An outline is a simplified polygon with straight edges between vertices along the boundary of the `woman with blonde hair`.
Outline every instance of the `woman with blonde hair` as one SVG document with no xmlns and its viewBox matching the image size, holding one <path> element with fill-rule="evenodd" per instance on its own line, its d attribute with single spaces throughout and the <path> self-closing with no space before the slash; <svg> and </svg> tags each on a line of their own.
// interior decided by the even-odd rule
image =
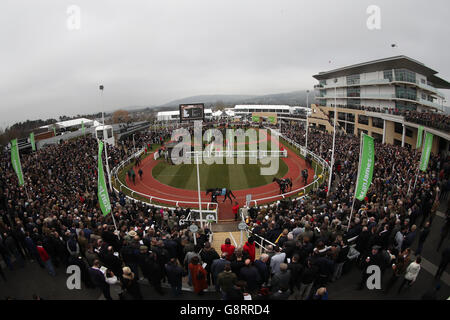
<svg viewBox="0 0 450 320">
<path fill-rule="evenodd" d="M 128 294 L 132 300 L 143 300 L 138 280 L 135 275 L 131 270 L 129 267 L 125 267 L 122 269 L 123 273 L 121 284 L 122 290 L 126 291 L 121 293 L 121 299 L 125 298 L 125 297 L 124 293 Z"/>
</svg>

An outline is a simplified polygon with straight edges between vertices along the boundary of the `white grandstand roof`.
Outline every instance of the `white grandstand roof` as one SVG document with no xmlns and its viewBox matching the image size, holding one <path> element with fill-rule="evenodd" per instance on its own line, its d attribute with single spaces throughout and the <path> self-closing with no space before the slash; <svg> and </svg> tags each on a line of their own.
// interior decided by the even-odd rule
<svg viewBox="0 0 450 320">
<path fill-rule="evenodd" d="M 161 111 L 157 113 L 157 116 L 164 116 L 179 115 L 179 110 L 175 110 L 177 111 Z M 212 109 L 204 109 L 204 113 L 207 114 L 212 114 Z"/>
<path fill-rule="evenodd" d="M 60 122 L 56 122 L 53 126 L 53 124 L 40 127 L 41 128 L 47 128 L 52 127 L 55 125 L 58 127 L 62 128 L 66 128 L 76 126 L 81 126 L 82 122 L 86 125 L 91 125 L 96 126 L 100 125 L 100 123 L 96 121 L 85 118 L 77 118 L 79 119 L 74 119 Z"/>
<path fill-rule="evenodd" d="M 286 105 L 254 105 L 248 104 L 250 105 L 235 105 L 235 108 L 233 109 L 250 109 L 248 108 L 255 109 L 266 109 L 285 110 L 289 110 L 290 108 L 290 106 Z"/>
<path fill-rule="evenodd" d="M 223 112 L 219 110 L 211 114 L 214 116 L 215 117 L 221 116 Z"/>
<path fill-rule="evenodd" d="M 179 110 L 175 111 L 161 111 L 157 113 L 157 116 L 166 116 L 177 115 L 179 114 Z"/>
</svg>

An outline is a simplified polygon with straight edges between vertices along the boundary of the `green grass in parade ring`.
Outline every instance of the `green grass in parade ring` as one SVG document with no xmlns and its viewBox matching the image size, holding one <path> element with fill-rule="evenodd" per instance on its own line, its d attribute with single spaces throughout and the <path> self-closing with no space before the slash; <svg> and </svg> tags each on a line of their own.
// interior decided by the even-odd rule
<svg viewBox="0 0 450 320">
<path fill-rule="evenodd" d="M 248 158 L 245 158 L 245 164 L 237 164 L 237 158 L 233 158 L 235 164 L 227 165 L 224 158 L 224 164 L 213 164 L 209 165 L 204 163 L 199 165 L 200 185 L 200 190 L 205 190 L 208 188 L 228 188 L 232 190 L 241 190 L 261 186 L 271 183 L 274 177 L 282 178 L 288 171 L 288 167 L 282 158 L 279 158 L 279 166 L 277 174 L 273 175 L 261 175 L 260 168 L 269 166 L 260 165 L 259 161 L 255 164 L 249 164 Z M 195 164 L 188 164 L 172 165 L 161 159 L 158 164 L 153 168 L 152 173 L 153 177 L 162 183 L 170 186 L 182 189 L 197 190 L 197 177 Z"/>
<path fill-rule="evenodd" d="M 261 167 L 269 167 L 269 165 L 261 165 L 259 160 L 256 164 L 249 164 L 249 157 L 240 160 L 245 160 L 245 164 L 238 164 L 238 158 L 233 158 L 235 164 L 227 165 L 224 157 L 223 164 L 213 164 L 209 165 L 204 163 L 199 166 L 200 180 L 200 189 L 203 190 L 210 188 L 224 187 L 233 190 L 241 190 L 261 186 L 271 183 L 274 177 L 282 178 L 288 172 L 288 168 L 285 162 L 280 157 L 278 172 L 274 175 L 261 175 Z M 164 160 L 159 160 L 159 163 L 152 169 L 152 176 L 160 182 L 170 186 L 182 189 L 197 190 L 197 184 L 196 165 L 192 164 L 171 165 Z M 256 150 L 256 146 L 251 146 L 248 142 L 245 146 L 245 150 Z M 238 147 L 235 140 L 234 150 L 242 150 L 242 145 Z M 267 146 L 267 150 L 272 150 L 271 144 L 268 140 Z M 279 150 L 274 145 L 274 150 Z M 269 132 L 268 137 L 271 137 Z"/>
</svg>

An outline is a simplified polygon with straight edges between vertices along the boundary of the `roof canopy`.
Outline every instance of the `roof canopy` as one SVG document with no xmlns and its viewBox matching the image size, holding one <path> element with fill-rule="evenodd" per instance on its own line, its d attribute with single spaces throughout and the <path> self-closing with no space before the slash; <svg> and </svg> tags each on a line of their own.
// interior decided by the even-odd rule
<svg viewBox="0 0 450 320">
<path fill-rule="evenodd" d="M 351 75 L 392 69 L 407 69 L 421 74 L 427 77 L 429 81 L 433 83 L 436 88 L 446 89 L 450 89 L 450 83 L 436 76 L 437 72 L 418 61 L 403 55 L 361 63 L 332 70 L 324 72 L 320 72 L 312 77 L 318 80 L 321 80 Z"/>
</svg>

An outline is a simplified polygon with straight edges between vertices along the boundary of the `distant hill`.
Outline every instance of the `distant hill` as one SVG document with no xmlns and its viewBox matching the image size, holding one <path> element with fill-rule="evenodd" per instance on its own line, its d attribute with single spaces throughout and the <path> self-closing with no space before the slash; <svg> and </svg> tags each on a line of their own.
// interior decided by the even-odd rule
<svg viewBox="0 0 450 320">
<path fill-rule="evenodd" d="M 174 100 L 165 104 L 153 107 L 154 110 L 169 109 L 178 108 L 179 104 L 188 103 L 204 103 L 206 107 L 214 106 L 218 105 L 233 106 L 236 104 L 267 104 L 290 105 L 295 105 L 306 106 L 306 91 L 303 90 L 284 93 L 261 95 L 203 95 L 188 97 L 181 99 Z M 310 90 L 309 97 L 309 103 L 314 103 L 314 93 Z"/>
</svg>

